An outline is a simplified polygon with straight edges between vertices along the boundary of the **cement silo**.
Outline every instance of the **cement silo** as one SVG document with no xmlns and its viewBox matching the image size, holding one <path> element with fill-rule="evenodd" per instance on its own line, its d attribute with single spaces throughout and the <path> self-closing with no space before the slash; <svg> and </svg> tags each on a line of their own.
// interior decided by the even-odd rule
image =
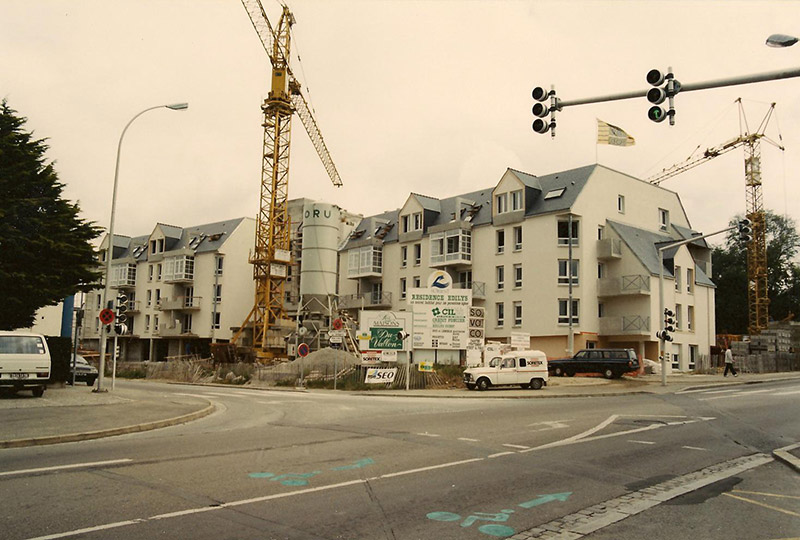
<svg viewBox="0 0 800 540">
<path fill-rule="evenodd" d="M 338 251 L 337 250 L 340 239 L 342 222 L 341 209 L 337 206 L 325 203 L 308 201 L 303 208 L 302 237 L 302 257 L 300 267 L 300 293 L 305 303 L 312 298 L 328 297 L 336 293 Z"/>
</svg>

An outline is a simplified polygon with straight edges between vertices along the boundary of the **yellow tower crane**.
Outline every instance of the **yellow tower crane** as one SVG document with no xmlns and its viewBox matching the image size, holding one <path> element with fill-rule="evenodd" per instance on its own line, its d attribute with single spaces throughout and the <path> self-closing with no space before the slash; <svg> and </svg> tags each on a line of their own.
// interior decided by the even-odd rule
<svg viewBox="0 0 800 540">
<path fill-rule="evenodd" d="M 761 188 L 761 159 L 760 142 L 762 138 L 783 151 L 784 147 L 768 138 L 764 133 L 775 108 L 773 102 L 757 130 L 750 133 L 740 97 L 736 101 L 739 107 L 740 135 L 719 146 L 706 149 L 703 154 L 672 166 L 649 178 L 649 182 L 657 185 L 670 178 L 744 145 L 745 155 L 746 217 L 751 220 L 753 233 L 751 241 L 747 245 L 748 307 L 748 332 L 752 335 L 757 335 L 768 327 L 768 308 L 766 227 Z"/>
<path fill-rule="evenodd" d="M 234 344 L 252 322 L 253 334 L 253 347 L 258 358 L 270 358 L 285 355 L 284 334 L 295 325 L 287 320 L 284 307 L 284 287 L 291 261 L 290 240 L 290 221 L 288 211 L 288 191 L 291 120 L 293 113 L 298 114 L 334 186 L 340 187 L 342 183 L 298 82 L 293 75 L 289 64 L 291 35 L 290 31 L 295 19 L 287 6 L 282 3 L 282 13 L 276 29 L 273 29 L 260 0 L 241 0 L 271 62 L 272 68 L 271 87 L 267 99 L 262 103 L 264 135 L 259 213 L 256 224 L 255 249 L 250 260 L 254 267 L 255 297 L 254 306 L 232 340 Z"/>
</svg>

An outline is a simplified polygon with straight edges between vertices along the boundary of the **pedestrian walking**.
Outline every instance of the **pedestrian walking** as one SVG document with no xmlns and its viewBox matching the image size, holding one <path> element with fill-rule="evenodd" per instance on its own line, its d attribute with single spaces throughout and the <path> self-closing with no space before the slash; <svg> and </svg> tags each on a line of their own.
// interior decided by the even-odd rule
<svg viewBox="0 0 800 540">
<path fill-rule="evenodd" d="M 733 377 L 738 377 L 738 374 L 735 368 L 732 353 L 729 347 L 725 349 L 724 357 L 725 367 L 723 376 L 727 377 L 729 371 L 735 376 Z"/>
</svg>

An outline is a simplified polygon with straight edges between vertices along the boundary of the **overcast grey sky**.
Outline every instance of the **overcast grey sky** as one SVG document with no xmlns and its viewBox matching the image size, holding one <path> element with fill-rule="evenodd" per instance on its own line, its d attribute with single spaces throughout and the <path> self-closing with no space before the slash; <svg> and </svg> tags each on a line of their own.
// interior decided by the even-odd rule
<svg viewBox="0 0 800 540">
<path fill-rule="evenodd" d="M 800 1 L 510 1 L 295 0 L 288 3 L 295 16 L 292 68 L 302 83 L 345 187 L 333 188 L 298 119 L 293 124 L 289 197 L 322 200 L 366 216 L 402 206 L 410 191 L 443 198 L 494 185 L 509 166 L 539 176 L 596 162 L 644 178 L 707 147 L 718 145 L 740 134 L 735 98 L 743 97 L 751 130 L 759 124 L 771 101 L 778 105 L 767 134 L 787 146 L 784 153 L 763 142 L 763 189 L 766 208 L 800 218 L 800 78 L 677 95 L 675 127 L 648 121 L 646 100 L 642 99 L 570 107 L 559 114 L 556 140 L 532 132 L 531 88 L 554 85 L 563 100 L 646 89 L 647 70 L 672 66 L 679 81 L 691 83 L 800 66 L 800 46 L 776 50 L 763 45 L 769 33 L 800 34 Z M 86 219 L 108 226 L 117 142 L 127 120 L 145 107 L 182 101 L 191 103 L 188 112 L 158 110 L 146 113 L 130 127 L 123 142 L 116 232 L 131 235 L 148 234 L 156 222 L 187 226 L 257 214 L 263 132 L 260 105 L 267 93 L 270 62 L 239 0 L 1 0 L 0 5 L 0 96 L 23 116 L 38 137 L 46 137 L 67 198 L 79 202 Z M 693 227 L 706 233 L 718 230 L 746 206 L 741 148 L 661 184 L 679 193 Z M 596 146 L 596 117 L 621 127 L 637 139 L 634 147 Z M 261 0 L 274 23 L 281 12 L 276 0 Z"/>
</svg>

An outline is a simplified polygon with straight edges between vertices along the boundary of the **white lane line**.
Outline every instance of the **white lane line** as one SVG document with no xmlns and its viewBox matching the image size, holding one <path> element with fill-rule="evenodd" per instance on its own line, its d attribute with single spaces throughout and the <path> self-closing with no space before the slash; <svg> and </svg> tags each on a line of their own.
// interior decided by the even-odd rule
<svg viewBox="0 0 800 540">
<path fill-rule="evenodd" d="M 781 392 L 773 394 L 773 395 L 777 396 L 781 396 L 790 395 L 800 394 L 800 390 L 794 390 L 796 391 Z"/>
<path fill-rule="evenodd" d="M 531 448 L 528 446 L 512 444 L 502 444 L 502 446 L 510 448 L 520 449 L 523 450 Z"/>
<path fill-rule="evenodd" d="M 458 440 L 462 441 L 471 442 L 481 442 L 477 439 L 469 438 L 460 437 L 462 438 L 458 438 Z"/>
<path fill-rule="evenodd" d="M 652 441 L 636 440 L 628 440 L 628 442 L 632 443 L 650 445 L 655 445 L 656 443 Z"/>
<path fill-rule="evenodd" d="M 438 434 L 436 434 L 424 432 L 425 433 L 416 433 L 416 435 L 430 437 L 440 437 L 440 435 Z"/>
<path fill-rule="evenodd" d="M 758 394 L 770 392 L 774 392 L 776 389 L 765 389 L 767 390 L 745 391 L 741 391 L 734 394 L 730 394 L 708 398 L 702 398 L 697 401 L 708 401 L 728 398 L 747 397 L 754 394 Z"/>
<path fill-rule="evenodd" d="M 213 396 L 226 397 L 243 398 L 244 396 L 236 394 L 230 393 L 222 393 L 208 392 L 204 392 L 204 395 L 209 395 Z"/>
<path fill-rule="evenodd" d="M 507 452 L 502 452 L 494 454 L 488 456 L 487 455 L 488 459 L 492 459 L 503 456 L 516 454 L 516 452 L 513 452 L 509 451 Z"/>
<path fill-rule="evenodd" d="M 729 389 L 727 390 L 708 391 L 704 393 L 711 395 L 712 394 L 716 394 L 729 393 L 742 391 L 739 389 Z"/>
<path fill-rule="evenodd" d="M 682 446 L 683 449 L 695 450 L 702 451 L 708 451 L 708 449 L 699 447 L 687 446 Z"/>
<path fill-rule="evenodd" d="M 538 449 L 542 449 L 566 445 L 584 438 L 606 427 L 619 418 L 619 415 L 613 415 L 596 426 L 584 432 L 568 438 L 543 445 L 533 448 L 520 451 L 523 453 L 533 451 Z"/>
<path fill-rule="evenodd" d="M 134 460 L 127 458 L 121 459 L 104 461 L 80 463 L 66 465 L 47 467 L 0 472 L 0 476 L 8 476 L 44 472 L 82 468 L 97 467 L 107 465 L 131 462 Z"/>
</svg>

